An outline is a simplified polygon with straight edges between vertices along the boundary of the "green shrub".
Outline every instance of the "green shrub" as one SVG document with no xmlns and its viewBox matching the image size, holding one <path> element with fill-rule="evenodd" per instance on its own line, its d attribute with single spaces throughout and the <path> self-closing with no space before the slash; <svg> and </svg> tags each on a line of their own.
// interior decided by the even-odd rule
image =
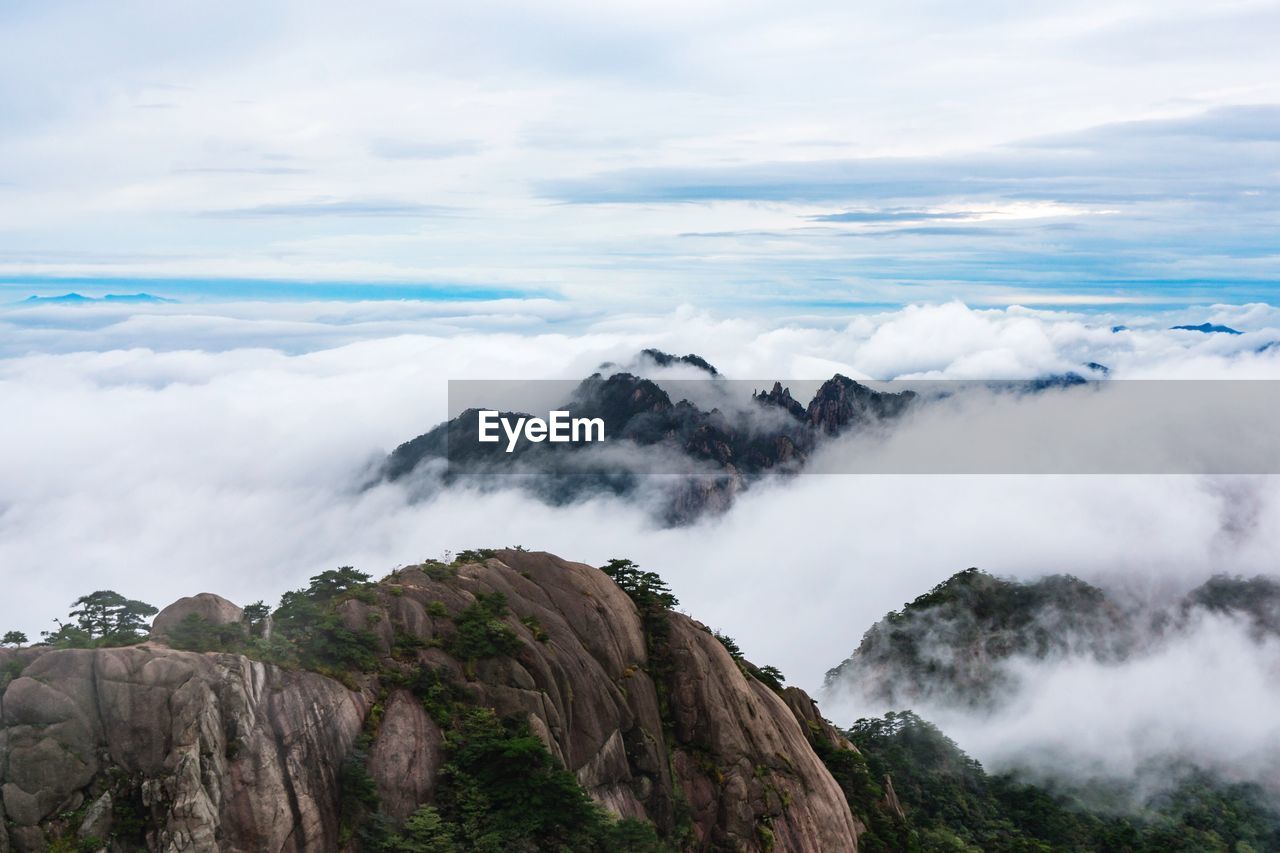
<svg viewBox="0 0 1280 853">
<path fill-rule="evenodd" d="M 368 576 L 347 566 L 312 577 L 308 589 L 287 592 L 282 596 L 280 606 L 273 615 L 274 628 L 271 640 L 254 648 L 269 661 L 334 674 L 356 672 L 375 672 L 379 666 L 376 654 L 378 644 L 376 636 L 369 631 L 348 629 L 337 612 L 338 605 L 349 599 L 368 601 L 376 600 Z"/>
<path fill-rule="evenodd" d="M 418 568 L 432 580 L 439 582 L 444 582 L 457 577 L 457 568 L 435 560 L 426 560 Z"/>
<path fill-rule="evenodd" d="M 10 660 L 5 662 L 3 666 L 0 666 L 0 693 L 2 693 L 9 683 L 19 677 L 25 668 L 25 664 L 21 661 L 17 660 Z"/>
<path fill-rule="evenodd" d="M 523 646 L 514 628 L 502 621 L 507 614 L 506 599 L 502 593 L 481 593 L 476 596 L 476 601 L 460 612 L 455 620 L 455 631 L 447 643 L 448 650 L 457 657 L 468 660 L 513 655 Z"/>
<path fill-rule="evenodd" d="M 545 643 L 550 639 L 550 636 L 535 616 L 527 616 L 520 619 L 523 625 L 530 630 L 537 641 Z"/>
<path fill-rule="evenodd" d="M 455 555 L 452 562 L 455 566 L 472 563 L 482 563 L 486 560 L 496 556 L 497 550 L 492 548 L 480 548 L 476 549 L 463 550 Z"/>
<path fill-rule="evenodd" d="M 730 637 L 718 631 L 712 631 L 713 636 L 723 645 L 730 655 L 735 661 L 739 661 L 743 659 L 743 654 L 737 643 Z"/>
<path fill-rule="evenodd" d="M 615 558 L 600 569 L 613 580 L 633 601 L 642 613 L 655 609 L 669 609 L 678 604 L 678 599 L 671 593 L 670 589 L 656 572 L 642 571 L 632 560 Z"/>
<path fill-rule="evenodd" d="M 449 752 L 444 770 L 445 784 L 438 798 L 441 813 L 459 828 L 459 839 L 469 851 L 502 851 L 522 849 L 553 850 L 598 850 L 608 819 L 578 784 L 573 774 L 558 765 L 541 740 L 522 722 L 500 720 L 490 709 L 467 709 L 447 736 Z"/>
<path fill-rule="evenodd" d="M 456 853 L 460 850 L 451 827 L 445 823 L 436 809 L 430 806 L 423 806 L 410 816 L 400 834 L 388 842 L 386 849 L 395 853 Z"/>
<path fill-rule="evenodd" d="M 236 651 L 244 648 L 247 637 L 247 632 L 243 624 L 237 623 L 215 625 L 198 614 L 191 613 L 168 631 L 168 642 L 173 648 L 201 652 L 217 651 L 222 652 Z"/>
</svg>

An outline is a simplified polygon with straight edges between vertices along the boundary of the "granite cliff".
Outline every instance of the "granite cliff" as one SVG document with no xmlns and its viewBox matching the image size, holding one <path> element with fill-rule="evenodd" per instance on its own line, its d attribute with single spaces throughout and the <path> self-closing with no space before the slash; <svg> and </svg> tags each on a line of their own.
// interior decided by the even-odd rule
<svg viewBox="0 0 1280 853">
<path fill-rule="evenodd" d="M 817 713 L 813 700 L 739 657 L 706 628 L 595 568 L 542 553 L 505 550 L 467 553 L 449 565 L 434 561 L 399 569 L 375 585 L 330 572 L 252 626 L 240 607 L 205 593 L 161 611 L 151 639 L 130 647 L 71 649 L 36 647 L 0 651 L 0 782 L 4 818 L 0 852 L 57 849 L 277 851 L 415 849 L 528 849 L 483 821 L 504 808 L 501 786 L 514 783 L 502 762 L 525 760 L 539 792 L 577 785 L 563 801 L 633 846 L 581 833 L 557 814 L 517 831 L 575 849 L 856 851 L 862 825 L 819 753 L 857 755 L 852 745 Z M 418 830 L 443 820 L 439 848 L 397 847 L 407 821 Z M 501 748 L 477 760 L 486 743 L 475 732 L 498 732 Z M 522 820 L 537 809 L 521 802 Z"/>
</svg>

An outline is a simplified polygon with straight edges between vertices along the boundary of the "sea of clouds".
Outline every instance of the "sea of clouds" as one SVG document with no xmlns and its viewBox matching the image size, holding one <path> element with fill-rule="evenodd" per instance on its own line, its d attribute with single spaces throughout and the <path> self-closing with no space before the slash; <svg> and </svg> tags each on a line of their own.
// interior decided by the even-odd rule
<svg viewBox="0 0 1280 853">
<path fill-rule="evenodd" d="M 183 595 L 210 590 L 242 603 L 274 599 L 323 569 L 349 564 L 379 577 L 393 567 L 469 547 L 520 545 L 595 564 L 623 555 L 666 577 L 689 614 L 736 638 L 750 659 L 778 666 L 792 682 L 813 690 L 878 618 L 968 565 L 1023 579 L 1060 571 L 1153 596 L 1183 593 L 1214 573 L 1280 573 L 1280 496 L 1275 477 L 1120 476 L 806 476 L 750 488 L 727 514 L 681 528 L 660 529 L 644 507 L 610 498 L 555 509 L 515 492 L 456 491 L 413 504 L 399 485 L 358 488 L 386 452 L 444 419 L 448 378 L 581 378 L 606 361 L 625 362 L 644 346 L 703 355 L 731 378 L 825 379 L 837 371 L 856 378 L 1029 378 L 1104 363 L 1120 378 L 1280 378 L 1280 311 L 1259 304 L 1137 316 L 930 305 L 843 318 L 797 317 L 782 321 L 719 317 L 684 307 L 662 316 L 578 314 L 558 302 L 509 301 L 477 305 L 418 303 L 286 303 L 42 306 L 0 308 L 0 573 L 0 630 L 21 629 L 34 637 L 82 593 L 107 587 L 161 606 Z M 1211 626 L 1186 643 L 1120 671 L 1079 663 L 1049 671 L 998 726 L 937 711 L 940 724 L 977 757 L 1000 766 L 1039 750 L 1070 750 L 1082 761 L 1120 754 L 1115 740 L 1134 732 L 1151 743 L 1184 742 L 1228 730 L 1239 755 L 1280 733 L 1266 711 L 1280 705 L 1273 647 L 1242 646 L 1229 627 Z M 1241 335 L 1170 331 L 1171 325 L 1208 321 L 1230 325 Z M 831 707 L 839 723 L 859 709 Z"/>
</svg>

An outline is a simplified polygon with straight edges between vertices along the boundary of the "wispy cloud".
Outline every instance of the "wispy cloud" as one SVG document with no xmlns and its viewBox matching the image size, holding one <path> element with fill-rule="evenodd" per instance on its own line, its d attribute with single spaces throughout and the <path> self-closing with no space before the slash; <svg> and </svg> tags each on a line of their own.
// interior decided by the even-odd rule
<svg viewBox="0 0 1280 853">
<path fill-rule="evenodd" d="M 280 175 L 307 174 L 310 170 L 296 167 L 276 166 L 235 166 L 219 167 L 207 166 L 205 167 L 180 167 L 172 170 L 174 174 L 234 174 L 257 175 Z"/>
<path fill-rule="evenodd" d="M 371 146 L 371 150 L 376 156 L 394 160 L 426 160 L 445 159 L 475 154 L 481 151 L 483 147 L 479 142 L 472 140 L 436 141 L 409 139 L 384 138 L 375 140 Z"/>
<path fill-rule="evenodd" d="M 216 218 L 301 218 L 328 217 L 351 218 L 411 218 L 432 217 L 453 213 L 457 210 L 444 206 L 402 201 L 356 200 L 319 200 L 299 203 L 264 204 L 251 207 L 203 211 L 201 215 Z"/>
<path fill-rule="evenodd" d="M 991 151 L 962 155 L 771 162 L 719 167 L 644 167 L 604 172 L 588 177 L 544 182 L 541 189 L 548 198 L 578 204 L 640 204 L 719 201 L 886 202 L 903 199 L 982 199 L 1033 200 L 1101 204 L 1134 204 L 1146 201 L 1189 200 L 1234 203 L 1246 190 L 1267 191 L 1269 206 L 1275 205 L 1280 175 L 1269 165 L 1280 159 L 1280 104 L 1254 107 L 1217 109 L 1182 119 L 1121 122 L 1074 133 L 1006 145 Z M 820 216 L 819 221 L 878 221 L 853 212 Z"/>
<path fill-rule="evenodd" d="M 808 220 L 820 222 L 869 223 L 965 219 L 973 217 L 981 212 L 946 212 L 897 208 L 885 210 L 857 210 L 809 216 Z"/>
</svg>

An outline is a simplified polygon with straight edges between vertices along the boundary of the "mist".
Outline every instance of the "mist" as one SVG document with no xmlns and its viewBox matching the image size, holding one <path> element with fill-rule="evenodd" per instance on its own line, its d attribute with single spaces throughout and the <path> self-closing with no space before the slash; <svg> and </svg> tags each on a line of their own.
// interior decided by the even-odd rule
<svg viewBox="0 0 1280 853">
<path fill-rule="evenodd" d="M 1002 686 L 989 703 L 975 705 L 942 690 L 910 702 L 911 710 L 933 723 L 990 771 L 1016 773 L 1020 778 L 1060 788 L 1099 782 L 1118 784 L 1130 799 L 1102 804 L 1105 809 L 1138 809 L 1146 798 L 1175 784 L 1179 765 L 1211 770 L 1229 781 L 1255 782 L 1280 796 L 1280 722 L 1273 712 L 1280 700 L 1280 641 L 1273 635 L 1259 636 L 1244 619 L 1196 610 L 1189 623 L 1164 636 L 1140 636 L 1137 650 L 1122 659 L 1105 660 L 1083 653 L 1054 655 L 1044 659 L 1018 655 L 1000 664 Z M 867 696 L 855 679 L 841 679 L 826 690 L 825 711 L 846 725 L 854 719 L 902 709 Z M 1151 605 L 1131 598 L 1129 604 Z"/>
</svg>

